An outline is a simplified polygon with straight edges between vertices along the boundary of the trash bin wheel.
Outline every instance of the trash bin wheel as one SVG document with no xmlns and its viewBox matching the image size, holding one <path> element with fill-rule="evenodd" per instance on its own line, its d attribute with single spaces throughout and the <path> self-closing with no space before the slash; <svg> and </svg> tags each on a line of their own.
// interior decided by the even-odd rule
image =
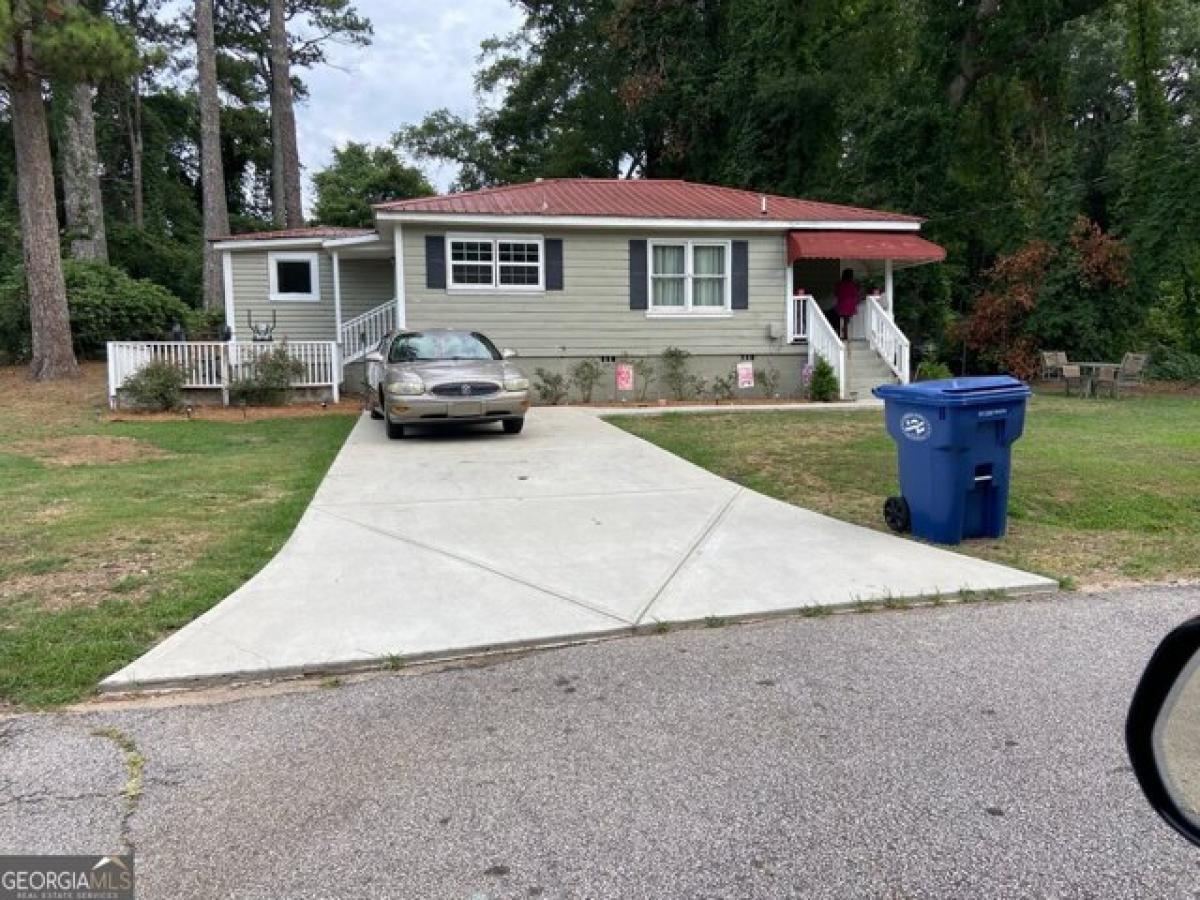
<svg viewBox="0 0 1200 900">
<path fill-rule="evenodd" d="M 909 506 L 904 497 L 890 497 L 885 501 L 883 512 L 884 520 L 890 529 L 899 533 L 907 533 L 911 527 L 911 519 Z"/>
</svg>

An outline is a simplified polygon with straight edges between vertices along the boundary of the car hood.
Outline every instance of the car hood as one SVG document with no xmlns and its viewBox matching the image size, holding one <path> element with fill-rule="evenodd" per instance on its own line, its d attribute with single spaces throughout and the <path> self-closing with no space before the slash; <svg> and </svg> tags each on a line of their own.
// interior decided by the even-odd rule
<svg viewBox="0 0 1200 900">
<path fill-rule="evenodd" d="M 516 373 L 515 367 L 506 365 L 503 361 L 483 360 L 441 360 L 436 361 L 401 363 L 393 363 L 388 366 L 388 377 L 397 378 L 405 373 L 415 374 L 427 385 L 435 385 L 449 382 L 483 380 L 503 383 L 506 375 Z"/>
</svg>

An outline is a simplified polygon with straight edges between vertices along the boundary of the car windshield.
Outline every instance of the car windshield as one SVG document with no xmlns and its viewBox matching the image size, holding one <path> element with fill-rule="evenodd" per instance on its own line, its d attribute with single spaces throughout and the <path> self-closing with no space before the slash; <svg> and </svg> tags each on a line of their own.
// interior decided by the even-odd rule
<svg viewBox="0 0 1200 900">
<path fill-rule="evenodd" d="M 389 362 L 396 363 L 405 362 L 451 360 L 498 360 L 502 358 L 500 353 L 486 337 L 478 333 L 450 331 L 421 333 L 417 332 L 403 334 L 393 341 L 389 354 Z"/>
</svg>

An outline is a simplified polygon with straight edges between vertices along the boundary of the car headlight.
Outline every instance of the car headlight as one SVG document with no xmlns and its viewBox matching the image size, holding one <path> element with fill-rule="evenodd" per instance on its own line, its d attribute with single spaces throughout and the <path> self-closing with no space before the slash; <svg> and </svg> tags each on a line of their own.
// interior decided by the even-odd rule
<svg viewBox="0 0 1200 900">
<path fill-rule="evenodd" d="M 386 387 L 386 391 L 389 395 L 398 396 L 406 396 L 419 395 L 425 393 L 425 387 L 423 383 L 420 379 L 413 376 L 406 376 L 400 380 L 388 383 Z"/>
<path fill-rule="evenodd" d="M 529 389 L 530 385 L 529 379 L 521 375 L 510 375 L 505 377 L 504 382 L 504 387 L 506 391 L 524 391 Z"/>
</svg>

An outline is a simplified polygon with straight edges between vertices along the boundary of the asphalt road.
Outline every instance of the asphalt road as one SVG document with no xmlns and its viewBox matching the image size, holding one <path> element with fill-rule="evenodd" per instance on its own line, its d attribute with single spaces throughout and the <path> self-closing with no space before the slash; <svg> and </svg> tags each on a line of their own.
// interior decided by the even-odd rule
<svg viewBox="0 0 1200 900">
<path fill-rule="evenodd" d="M 1127 765 L 1120 736 L 1126 704 L 1149 651 L 1173 624 L 1200 611 L 1200 589 L 1185 588 L 846 615 L 677 632 L 544 652 L 479 667 L 387 673 L 338 686 L 201 704 L 128 708 L 14 718 L 0 723 L 0 852 L 107 852 L 127 841 L 136 848 L 140 898 L 289 897 L 495 898 L 500 897 L 1187 897 L 1200 895 L 1200 854 L 1170 832 L 1144 804 Z M 140 797 L 128 807 L 122 797 L 132 748 L 145 759 Z"/>
</svg>

